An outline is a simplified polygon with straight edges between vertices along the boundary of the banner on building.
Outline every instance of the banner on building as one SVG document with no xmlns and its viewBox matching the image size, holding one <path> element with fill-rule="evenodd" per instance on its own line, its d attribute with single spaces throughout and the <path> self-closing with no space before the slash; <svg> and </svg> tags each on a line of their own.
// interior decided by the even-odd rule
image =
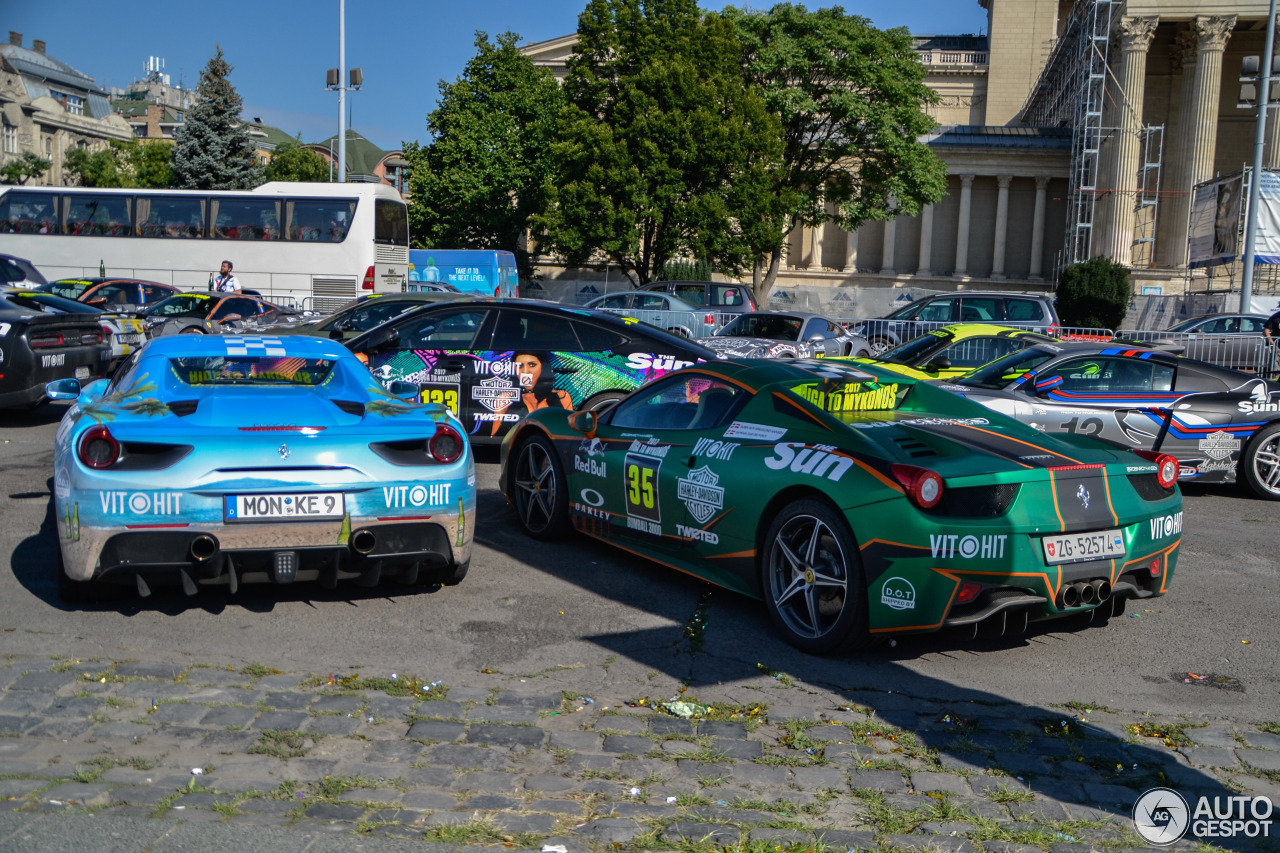
<svg viewBox="0 0 1280 853">
<path fill-rule="evenodd" d="M 1241 253 L 1240 227 L 1243 174 L 1237 174 L 1196 186 L 1193 192 L 1189 239 L 1190 266 L 1203 267 L 1231 263 L 1237 260 Z"/>
<path fill-rule="evenodd" d="M 1255 239 L 1255 263 L 1280 265 L 1280 173 L 1264 171 L 1260 174 L 1259 189 L 1260 202 Z"/>
</svg>

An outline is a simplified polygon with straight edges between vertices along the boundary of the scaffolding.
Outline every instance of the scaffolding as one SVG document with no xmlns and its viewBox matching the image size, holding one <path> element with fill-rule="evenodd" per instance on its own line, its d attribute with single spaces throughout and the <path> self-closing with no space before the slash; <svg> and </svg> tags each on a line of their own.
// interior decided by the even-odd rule
<svg viewBox="0 0 1280 853">
<path fill-rule="evenodd" d="M 1138 174 L 1134 211 L 1134 238 L 1132 248 L 1132 267 L 1137 268 L 1147 268 L 1155 266 L 1155 243 L 1158 215 L 1158 204 L 1160 189 L 1164 125 L 1153 125 L 1142 129 L 1140 138 L 1141 162 Z"/>
</svg>

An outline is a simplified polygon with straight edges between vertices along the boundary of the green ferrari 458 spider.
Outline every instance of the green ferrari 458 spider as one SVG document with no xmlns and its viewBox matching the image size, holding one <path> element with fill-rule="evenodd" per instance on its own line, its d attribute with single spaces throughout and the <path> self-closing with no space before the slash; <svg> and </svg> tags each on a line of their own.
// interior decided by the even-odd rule
<svg viewBox="0 0 1280 853">
<path fill-rule="evenodd" d="M 1123 612 L 1126 601 L 1164 594 L 1175 570 L 1182 521 L 1177 462 L 1164 454 L 1138 454 L 1072 434 L 1051 437 L 958 396 L 871 365 L 842 365 L 823 360 L 708 362 L 672 373 L 635 391 L 604 413 L 540 408 L 509 433 L 502 446 L 502 487 L 528 536 L 551 539 L 571 529 L 764 601 L 772 622 L 788 642 L 807 652 L 823 653 L 890 634 L 965 627 L 984 637 L 1024 629 L 1029 621 L 1076 615 L 1100 621 Z"/>
</svg>

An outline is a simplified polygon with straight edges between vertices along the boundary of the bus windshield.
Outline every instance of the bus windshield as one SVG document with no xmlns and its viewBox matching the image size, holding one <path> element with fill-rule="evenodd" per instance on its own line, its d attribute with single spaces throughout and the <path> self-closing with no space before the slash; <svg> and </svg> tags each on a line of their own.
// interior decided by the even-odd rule
<svg viewBox="0 0 1280 853">
<path fill-rule="evenodd" d="M 153 316 L 189 317 L 206 318 L 218 302 L 213 296 L 202 294 L 180 294 L 163 300 L 155 304 L 147 313 Z"/>
</svg>

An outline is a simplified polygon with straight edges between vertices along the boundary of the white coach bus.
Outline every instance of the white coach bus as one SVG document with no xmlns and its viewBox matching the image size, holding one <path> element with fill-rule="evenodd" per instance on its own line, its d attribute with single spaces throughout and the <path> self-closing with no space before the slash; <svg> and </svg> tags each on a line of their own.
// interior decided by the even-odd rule
<svg viewBox="0 0 1280 853">
<path fill-rule="evenodd" d="M 250 191 L 112 189 L 100 188 L 0 186 L 0 251 L 30 259 L 48 279 L 106 276 L 140 278 L 172 284 L 187 290 L 204 290 L 224 259 L 231 261 L 242 288 L 256 290 L 268 297 L 289 297 L 324 310 L 367 292 L 399 292 L 405 289 L 410 265 L 407 206 L 393 188 L 379 184 L 270 182 Z"/>
</svg>

